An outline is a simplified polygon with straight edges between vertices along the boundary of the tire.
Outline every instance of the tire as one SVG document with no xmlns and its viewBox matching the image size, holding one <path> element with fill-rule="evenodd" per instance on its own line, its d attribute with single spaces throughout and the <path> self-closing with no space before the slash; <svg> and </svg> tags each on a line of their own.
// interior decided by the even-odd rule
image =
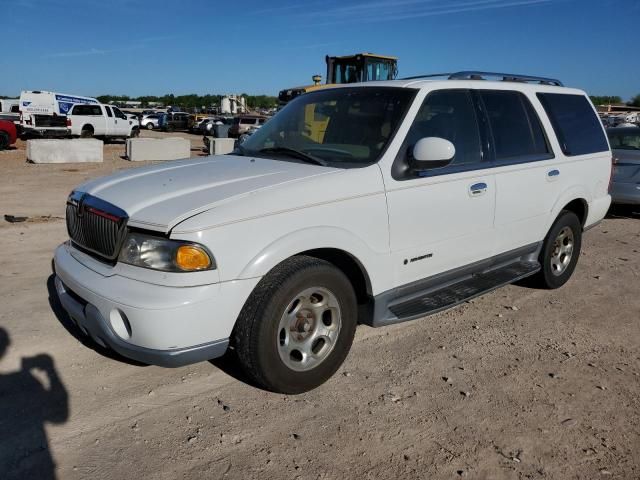
<svg viewBox="0 0 640 480">
<path fill-rule="evenodd" d="M 332 376 L 345 360 L 353 341 L 357 324 L 357 303 L 353 288 L 348 278 L 329 262 L 306 256 L 295 256 L 275 267 L 260 281 L 242 309 L 232 335 L 232 340 L 238 359 L 247 375 L 260 387 L 275 392 L 289 394 L 303 393 L 319 386 Z"/>
<path fill-rule="evenodd" d="M 130 136 L 131 138 L 135 138 L 139 137 L 140 133 L 140 129 L 138 127 L 134 127 L 131 132 Z"/>
<path fill-rule="evenodd" d="M 145 127 L 148 130 L 153 130 L 154 128 L 154 124 L 152 122 L 148 122 Z"/>
<path fill-rule="evenodd" d="M 563 210 L 550 229 L 544 241 L 539 259 L 542 269 L 531 279 L 539 287 L 549 289 L 555 289 L 564 285 L 573 274 L 580 254 L 582 233 L 582 226 L 576 214 L 567 210 Z"/>
<path fill-rule="evenodd" d="M 0 151 L 4 150 L 9 148 L 10 144 L 10 138 L 7 132 L 1 131 L 0 132 Z"/>
<path fill-rule="evenodd" d="M 81 133 L 80 137 L 83 138 L 92 138 L 94 134 L 94 130 L 93 129 L 91 126 L 84 126 L 81 131 Z"/>
</svg>

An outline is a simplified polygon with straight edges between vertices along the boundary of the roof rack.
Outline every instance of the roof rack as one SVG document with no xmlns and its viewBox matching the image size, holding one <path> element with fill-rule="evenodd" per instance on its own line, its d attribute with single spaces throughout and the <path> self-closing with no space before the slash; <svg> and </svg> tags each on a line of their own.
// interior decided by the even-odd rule
<svg viewBox="0 0 640 480">
<path fill-rule="evenodd" d="M 543 85 L 565 86 L 560 80 L 549 78 L 535 76 L 493 72 L 473 71 L 461 71 L 455 73 L 435 74 L 419 75 L 405 78 L 402 80 L 410 80 L 435 77 L 446 77 L 450 80 L 486 80 L 486 77 L 497 77 L 506 82 L 537 83 Z"/>
</svg>

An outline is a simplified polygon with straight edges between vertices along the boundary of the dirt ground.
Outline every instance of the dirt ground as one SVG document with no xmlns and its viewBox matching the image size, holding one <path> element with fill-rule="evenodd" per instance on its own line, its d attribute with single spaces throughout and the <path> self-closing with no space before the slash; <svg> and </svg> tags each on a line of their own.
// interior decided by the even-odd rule
<svg viewBox="0 0 640 480">
<path fill-rule="evenodd" d="M 54 248 L 67 238 L 63 219 L 65 200 L 73 186 L 87 179 L 134 166 L 122 158 L 124 145 L 106 145 L 103 165 L 34 165 L 25 163 L 23 143 L 17 150 L 0 153 L 0 214 L 32 217 L 24 223 L 9 223 L 0 216 L 0 299 L 0 478 L 123 479 L 275 478 L 280 479 L 410 478 L 555 479 L 640 479 L 640 216 L 629 210 L 616 212 L 585 236 L 582 255 L 572 281 L 557 291 L 543 291 L 517 286 L 506 287 L 447 312 L 420 320 L 382 329 L 359 327 L 353 348 L 343 367 L 327 384 L 305 395 L 285 396 L 262 391 L 246 384 L 231 358 L 174 369 L 136 365 L 94 349 L 72 327 L 53 296 L 50 262 Z M 201 137 L 191 136 L 195 157 Z"/>
</svg>

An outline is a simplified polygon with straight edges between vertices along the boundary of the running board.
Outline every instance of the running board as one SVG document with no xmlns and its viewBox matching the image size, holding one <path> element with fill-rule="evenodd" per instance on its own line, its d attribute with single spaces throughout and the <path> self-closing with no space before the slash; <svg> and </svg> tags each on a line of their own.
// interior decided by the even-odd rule
<svg viewBox="0 0 640 480">
<path fill-rule="evenodd" d="M 436 287 L 408 298 L 401 299 L 391 302 L 388 306 L 388 315 L 372 326 L 379 326 L 393 324 L 418 318 L 437 313 L 455 306 L 463 302 L 504 286 L 515 282 L 537 273 L 542 268 L 538 261 L 518 261 L 501 267 L 468 276 L 461 280 L 443 287 Z"/>
</svg>

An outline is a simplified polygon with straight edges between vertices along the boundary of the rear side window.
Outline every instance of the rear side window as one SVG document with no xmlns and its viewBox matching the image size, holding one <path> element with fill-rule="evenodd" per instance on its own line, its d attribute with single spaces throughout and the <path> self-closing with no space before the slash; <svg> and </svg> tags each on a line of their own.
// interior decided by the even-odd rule
<svg viewBox="0 0 640 480">
<path fill-rule="evenodd" d="M 537 95 L 549 117 L 564 154 L 572 156 L 607 151 L 608 147 L 602 126 L 590 103 L 584 95 L 578 95 L 547 93 L 538 93 Z"/>
<path fill-rule="evenodd" d="M 102 112 L 99 106 L 95 105 L 76 105 L 73 109 L 73 115 L 92 116 L 101 116 Z"/>
<path fill-rule="evenodd" d="M 550 158 L 550 153 L 542 127 L 536 114 L 528 99 L 521 92 L 509 91 L 481 91 L 480 95 L 484 103 L 489 121 L 494 143 L 496 161 L 526 157 L 537 157 Z"/>
</svg>

